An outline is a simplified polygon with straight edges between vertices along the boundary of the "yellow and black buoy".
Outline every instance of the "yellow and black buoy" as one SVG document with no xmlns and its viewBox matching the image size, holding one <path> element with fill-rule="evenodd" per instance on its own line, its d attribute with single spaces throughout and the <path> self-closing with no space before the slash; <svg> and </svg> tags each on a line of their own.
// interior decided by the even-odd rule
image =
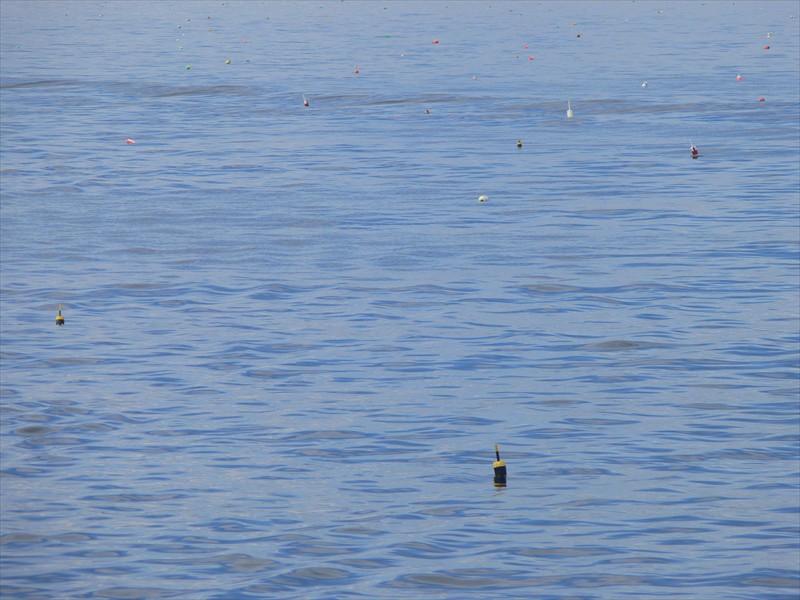
<svg viewBox="0 0 800 600">
<path fill-rule="evenodd" d="M 516 144 L 518 148 L 522 148 L 523 145 L 521 140 L 518 139 L 516 143 Z"/>
<path fill-rule="evenodd" d="M 61 313 L 62 307 L 62 305 L 59 305 L 58 312 L 58 314 L 56 318 L 56 325 L 61 326 L 65 325 L 65 320 Z"/>
<path fill-rule="evenodd" d="M 506 487 L 507 471 L 505 461 L 501 460 L 499 454 L 499 448 L 497 444 L 495 446 L 496 460 L 493 464 L 494 470 L 494 483 L 495 487 Z"/>
</svg>

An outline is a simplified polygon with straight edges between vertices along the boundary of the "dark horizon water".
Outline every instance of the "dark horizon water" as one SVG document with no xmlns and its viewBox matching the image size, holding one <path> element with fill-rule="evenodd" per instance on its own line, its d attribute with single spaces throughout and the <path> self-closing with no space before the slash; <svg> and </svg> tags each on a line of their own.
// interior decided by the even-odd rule
<svg viewBox="0 0 800 600">
<path fill-rule="evenodd" d="M 800 352 L 800 7 L 797 2 L 3 2 L 0 6 L 0 332 L 2 336 L 0 595 L 5 599 L 127 598 L 238 599 L 794 599 L 800 593 L 798 359 Z M 492 486 L 495 443 L 508 464 L 508 487 Z M 54 325 L 59 304 L 67 324 Z"/>
</svg>

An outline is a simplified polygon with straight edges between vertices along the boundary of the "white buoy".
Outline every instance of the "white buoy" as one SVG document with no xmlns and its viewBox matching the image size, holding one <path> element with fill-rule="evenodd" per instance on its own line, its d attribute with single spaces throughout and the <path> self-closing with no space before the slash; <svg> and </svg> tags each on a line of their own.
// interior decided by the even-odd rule
<svg viewBox="0 0 800 600">
<path fill-rule="evenodd" d="M 568 102 L 568 107 L 567 114 L 567 118 L 573 118 L 573 110 L 571 109 L 571 105 L 569 99 Z"/>
<path fill-rule="evenodd" d="M 647 88 L 648 86 L 648 82 L 646 81 L 641 84 L 642 89 L 643 88 Z"/>
<path fill-rule="evenodd" d="M 482 196 L 479 196 L 478 201 L 482 203 L 485 202 L 486 202 L 490 199 L 486 196 L 484 195 L 480 195 Z"/>
</svg>

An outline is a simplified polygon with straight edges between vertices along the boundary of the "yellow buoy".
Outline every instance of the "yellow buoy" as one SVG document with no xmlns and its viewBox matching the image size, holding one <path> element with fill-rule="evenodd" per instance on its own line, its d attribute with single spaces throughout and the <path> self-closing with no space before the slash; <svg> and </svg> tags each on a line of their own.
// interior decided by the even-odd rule
<svg viewBox="0 0 800 600">
<path fill-rule="evenodd" d="M 523 145 L 521 140 L 517 140 L 517 142 L 516 144 L 518 148 L 522 148 L 522 144 Z"/>
<path fill-rule="evenodd" d="M 65 320 L 61 313 L 62 309 L 62 305 L 59 305 L 58 312 L 58 314 L 56 318 L 56 325 L 61 326 L 65 325 Z"/>
<path fill-rule="evenodd" d="M 499 448 L 497 444 L 495 444 L 496 460 L 493 464 L 494 472 L 494 485 L 497 487 L 506 487 L 507 470 L 505 461 L 501 460 L 499 454 Z"/>
</svg>

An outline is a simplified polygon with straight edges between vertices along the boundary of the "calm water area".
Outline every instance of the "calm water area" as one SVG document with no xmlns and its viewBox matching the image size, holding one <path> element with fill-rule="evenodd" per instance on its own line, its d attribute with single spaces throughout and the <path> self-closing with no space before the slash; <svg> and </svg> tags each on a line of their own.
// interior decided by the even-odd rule
<svg viewBox="0 0 800 600">
<path fill-rule="evenodd" d="M 0 306 L 2 417 L 0 425 L 0 598 L 17 600 L 122 599 L 451 600 L 796 599 L 800 591 L 800 6 L 798 1 L 205 1 L 1 1 L 0 6 Z M 508 465 L 507 487 L 493 486 L 494 444 Z M 66 325 L 54 324 L 60 304 Z"/>
</svg>

